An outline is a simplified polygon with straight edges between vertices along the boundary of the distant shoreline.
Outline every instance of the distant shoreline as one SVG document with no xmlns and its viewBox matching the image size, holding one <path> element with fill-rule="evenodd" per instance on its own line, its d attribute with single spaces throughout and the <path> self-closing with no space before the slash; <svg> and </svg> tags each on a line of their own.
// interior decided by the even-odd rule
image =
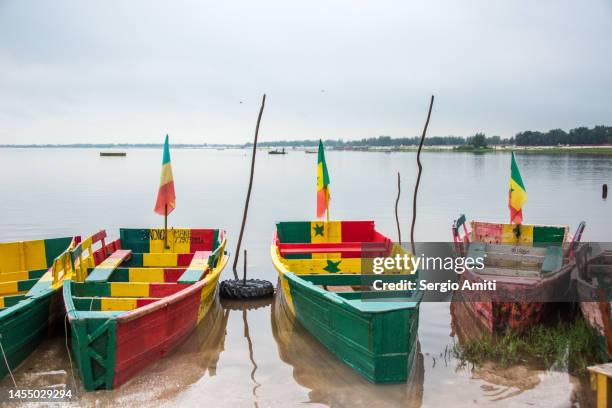
<svg viewBox="0 0 612 408">
<path fill-rule="evenodd" d="M 590 146 L 586 145 L 578 146 L 501 146 L 478 148 L 465 145 L 459 146 L 445 146 L 423 146 L 423 152 L 442 152 L 482 154 L 489 153 L 508 153 L 512 151 L 518 154 L 554 154 L 599 155 L 612 156 L 612 146 Z M 2 144 L 0 148 L 11 149 L 59 149 L 63 148 L 76 149 L 161 149 L 163 144 L 77 144 L 15 145 Z M 417 152 L 417 146 L 391 146 L 387 147 L 373 146 L 362 146 L 358 147 L 338 148 L 328 148 L 328 150 L 339 151 L 373 152 L 386 153 Z M 184 149 L 203 149 L 214 150 L 237 149 L 252 149 L 250 145 L 222 145 L 200 144 L 172 144 L 171 148 Z M 287 148 L 287 152 L 303 152 L 307 150 L 312 150 L 310 146 L 298 146 L 291 148 Z M 259 147 L 260 150 L 270 150 L 276 148 L 271 146 Z"/>
</svg>

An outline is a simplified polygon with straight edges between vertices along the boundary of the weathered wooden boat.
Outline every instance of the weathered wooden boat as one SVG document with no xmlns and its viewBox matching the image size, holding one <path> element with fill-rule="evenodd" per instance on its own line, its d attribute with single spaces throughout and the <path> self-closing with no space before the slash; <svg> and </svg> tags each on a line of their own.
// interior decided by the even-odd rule
<svg viewBox="0 0 612 408">
<path fill-rule="evenodd" d="M 0 243 L 0 341 L 2 357 L 0 365 L 0 379 L 5 376 L 27 358 L 46 336 L 58 317 L 62 315 L 61 302 L 61 288 L 65 278 L 72 273 L 70 258 L 69 247 L 77 242 L 78 238 L 65 237 L 61 238 L 5 243 Z"/>
<path fill-rule="evenodd" d="M 339 360 L 297 322 L 294 315 L 290 312 L 281 296 L 276 296 L 271 306 L 271 326 L 280 359 L 292 367 L 293 379 L 308 390 L 309 403 L 323 404 L 327 406 L 376 407 L 421 407 L 423 398 L 424 368 L 423 356 L 417 343 L 414 363 L 407 383 L 381 387 L 373 384 Z"/>
<path fill-rule="evenodd" d="M 276 293 L 290 312 L 305 329 L 341 360 L 372 382 L 379 383 L 403 382 L 407 380 L 416 354 L 419 302 L 417 297 L 405 297 L 406 293 L 370 291 L 364 274 L 372 272 L 361 268 L 372 258 L 403 253 L 403 249 L 375 230 L 373 221 L 310 221 L 304 222 L 278 222 L 271 249 L 272 261 L 279 274 L 279 289 Z M 404 275 L 405 278 L 413 278 L 417 275 Z"/>
<path fill-rule="evenodd" d="M 287 154 L 285 148 L 280 149 L 282 150 L 275 149 L 277 150 L 270 150 L 269 149 L 268 154 L 275 155 L 282 155 Z"/>
<path fill-rule="evenodd" d="M 473 268 L 466 270 L 460 277 L 460 286 L 466 280 L 473 284 L 496 280 L 496 289 L 494 293 L 483 295 L 482 291 L 472 290 L 461 290 L 461 296 L 466 305 L 490 332 L 502 331 L 508 328 L 521 332 L 541 321 L 552 311 L 556 310 L 563 295 L 570 293 L 570 276 L 575 264 L 571 250 L 573 246 L 572 242 L 579 242 L 585 223 L 581 223 L 574 237 L 570 238 L 568 226 L 562 226 L 491 223 L 476 221 L 471 221 L 471 230 L 466 229 L 466 216 L 462 215 L 453 223 L 452 232 L 457 254 L 474 259 L 479 258 L 484 259 L 484 269 Z"/>
<path fill-rule="evenodd" d="M 217 229 L 170 229 L 166 240 L 163 229 L 120 229 L 119 238 L 107 244 L 105 230 L 86 239 L 71 252 L 75 267 L 75 278 L 65 283 L 64 300 L 71 328 L 71 346 L 85 390 L 111 389 L 120 386 L 146 367 L 171 351 L 188 336 L 207 314 L 216 296 L 219 277 L 228 260 L 225 232 Z"/>
<path fill-rule="evenodd" d="M 577 255 L 577 266 L 574 276 L 574 280 L 582 314 L 587 322 L 597 335 L 601 358 L 605 361 L 612 361 L 612 250 L 606 250 L 591 257 L 588 251 L 589 247 L 585 245 Z"/>
</svg>

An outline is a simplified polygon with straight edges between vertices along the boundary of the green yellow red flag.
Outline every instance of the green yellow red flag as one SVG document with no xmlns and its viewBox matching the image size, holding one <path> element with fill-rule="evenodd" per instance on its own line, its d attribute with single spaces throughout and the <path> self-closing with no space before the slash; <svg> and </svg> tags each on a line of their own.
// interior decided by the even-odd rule
<svg viewBox="0 0 612 408">
<path fill-rule="evenodd" d="M 511 163 L 510 185 L 509 192 L 509 199 L 510 221 L 511 223 L 522 224 L 523 220 L 522 208 L 527 200 L 527 193 L 517 164 L 515 158 L 514 152 L 512 152 Z"/>
<path fill-rule="evenodd" d="M 325 159 L 323 143 L 320 139 L 318 150 L 317 177 L 317 217 L 322 218 L 327 211 L 329 214 L 329 199 L 330 201 L 329 187 L 330 181 Z"/>
<path fill-rule="evenodd" d="M 171 163 L 170 156 L 168 135 L 166 135 L 163 154 L 161 175 L 160 180 L 160 185 L 154 210 L 157 213 L 161 215 L 166 215 L 171 213 L 176 207 L 176 200 Z"/>
</svg>

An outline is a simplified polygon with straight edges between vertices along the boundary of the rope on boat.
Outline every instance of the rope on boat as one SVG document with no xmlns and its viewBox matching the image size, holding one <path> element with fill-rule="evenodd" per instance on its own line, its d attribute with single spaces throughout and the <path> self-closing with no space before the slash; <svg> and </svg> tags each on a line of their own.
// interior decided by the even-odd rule
<svg viewBox="0 0 612 408">
<path fill-rule="evenodd" d="M 14 385 L 14 389 L 18 387 L 15 379 L 9 364 L 5 353 L 4 348 L 1 341 L 2 337 L 1 333 L 0 336 L 0 347 L 6 366 Z"/>
</svg>

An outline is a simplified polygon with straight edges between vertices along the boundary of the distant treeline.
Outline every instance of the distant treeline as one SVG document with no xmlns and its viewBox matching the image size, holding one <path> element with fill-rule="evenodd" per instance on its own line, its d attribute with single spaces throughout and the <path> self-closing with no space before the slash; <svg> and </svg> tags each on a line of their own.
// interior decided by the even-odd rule
<svg viewBox="0 0 612 408">
<path fill-rule="evenodd" d="M 480 133 L 467 138 L 456 136 L 434 136 L 426 138 L 424 144 L 430 146 L 437 146 L 452 145 L 456 146 L 469 145 L 489 146 L 506 145 L 533 146 L 582 145 L 612 145 L 612 127 L 606 126 L 596 126 L 591 129 L 584 127 L 575 128 L 567 132 L 561 129 L 554 129 L 547 132 L 531 131 L 524 131 L 511 138 L 502 138 L 498 136 L 486 136 Z M 380 137 L 365 138 L 358 140 L 328 139 L 324 140 L 325 146 L 340 148 L 410 146 L 417 146 L 420 141 L 420 137 L 393 138 L 389 136 L 378 136 Z M 257 144 L 263 147 L 292 147 L 297 146 L 314 147 L 318 145 L 318 140 L 286 140 L 280 141 L 261 142 Z M 244 146 L 252 146 L 250 142 Z"/>
</svg>

